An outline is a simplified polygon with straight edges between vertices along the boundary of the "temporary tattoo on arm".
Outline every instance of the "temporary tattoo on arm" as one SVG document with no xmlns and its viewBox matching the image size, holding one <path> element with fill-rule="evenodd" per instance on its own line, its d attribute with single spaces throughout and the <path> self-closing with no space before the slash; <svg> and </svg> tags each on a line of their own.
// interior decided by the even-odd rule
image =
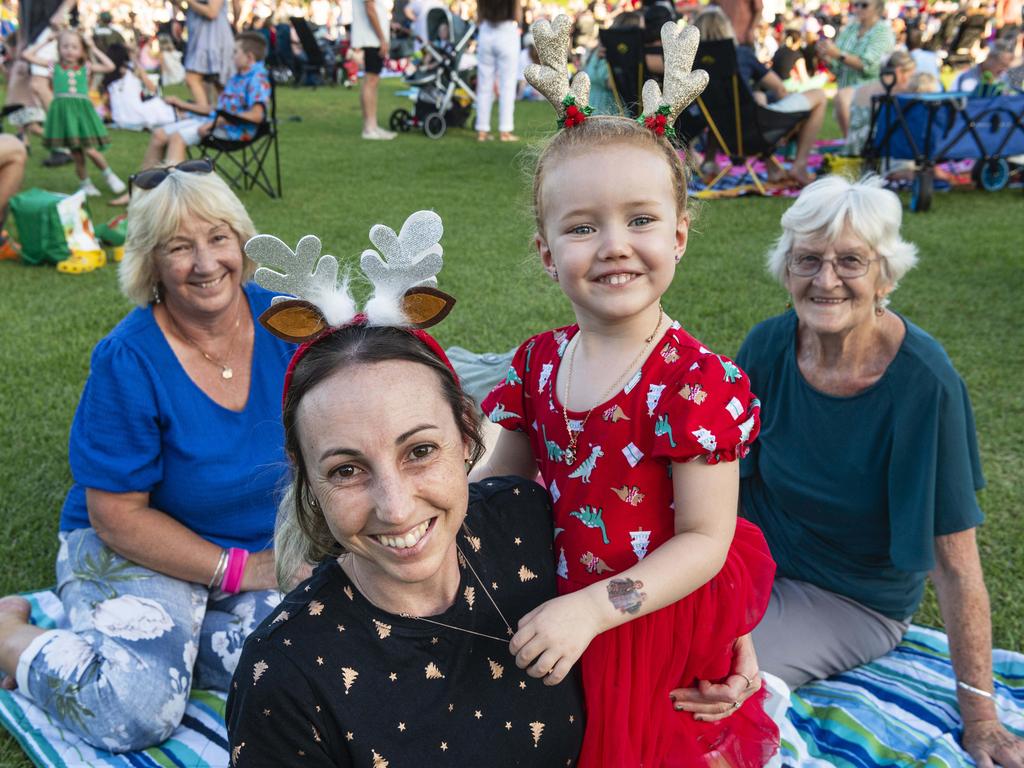
<svg viewBox="0 0 1024 768">
<path fill-rule="evenodd" d="M 643 587 L 642 581 L 625 578 L 613 578 L 608 583 L 607 587 L 609 600 L 616 609 L 623 613 L 634 614 L 638 612 L 643 602 L 647 597 L 646 593 L 640 591 Z"/>
</svg>

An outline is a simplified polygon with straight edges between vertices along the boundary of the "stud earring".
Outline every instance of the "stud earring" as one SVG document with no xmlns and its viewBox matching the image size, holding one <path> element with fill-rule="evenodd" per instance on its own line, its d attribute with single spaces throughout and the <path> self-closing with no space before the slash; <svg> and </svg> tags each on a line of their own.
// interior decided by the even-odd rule
<svg viewBox="0 0 1024 768">
<path fill-rule="evenodd" d="M 677 264 L 681 261 L 682 255 L 681 253 L 677 252 L 675 255 L 674 260 Z"/>
<path fill-rule="evenodd" d="M 556 282 L 558 281 L 558 272 L 556 268 L 553 268 L 549 273 L 553 280 Z"/>
</svg>

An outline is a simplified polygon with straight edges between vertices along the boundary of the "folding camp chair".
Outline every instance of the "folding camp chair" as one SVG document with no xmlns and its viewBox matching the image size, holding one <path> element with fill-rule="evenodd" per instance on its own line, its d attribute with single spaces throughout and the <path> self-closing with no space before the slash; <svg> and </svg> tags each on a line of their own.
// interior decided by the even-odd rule
<svg viewBox="0 0 1024 768">
<path fill-rule="evenodd" d="M 643 33 L 642 29 L 601 29 L 599 33 L 601 43 L 604 48 L 614 90 L 613 95 L 620 114 L 634 118 L 639 115 L 639 104 L 645 75 L 644 58 Z"/>
<path fill-rule="evenodd" d="M 710 76 L 709 84 L 688 111 L 681 115 L 676 126 L 677 134 L 687 142 L 698 136 L 707 127 L 730 161 L 706 187 L 709 191 L 736 165 L 744 165 L 760 194 L 766 194 L 766 190 L 752 167 L 752 158 L 759 158 L 779 164 L 772 154 L 793 137 L 810 112 L 777 112 L 757 103 L 747 84 L 740 78 L 734 40 L 700 42 L 693 67 L 706 70 Z"/>
<path fill-rule="evenodd" d="M 988 21 L 987 15 L 980 13 L 976 14 L 958 14 L 959 26 L 953 39 L 948 46 L 944 64 L 954 68 L 973 63 L 973 49 L 984 39 Z"/>
<path fill-rule="evenodd" d="M 267 111 L 262 122 L 254 123 L 222 110 L 217 111 L 217 116 L 234 125 L 256 127 L 256 134 L 250 140 L 234 140 L 217 137 L 212 133 L 202 140 L 199 146 L 202 157 L 210 157 L 217 169 L 234 188 L 248 190 L 258 186 L 272 198 L 282 197 L 278 139 L 278 122 L 276 112 L 276 88 L 274 80 L 270 77 L 271 93 Z M 272 183 L 265 166 L 272 151 L 276 184 Z"/>
<path fill-rule="evenodd" d="M 307 20 L 302 17 L 290 17 L 290 23 L 295 30 L 303 51 L 304 59 L 297 61 L 294 67 L 296 85 L 304 85 L 309 84 L 315 86 L 324 83 L 323 73 L 326 63 L 324 54 Z"/>
</svg>

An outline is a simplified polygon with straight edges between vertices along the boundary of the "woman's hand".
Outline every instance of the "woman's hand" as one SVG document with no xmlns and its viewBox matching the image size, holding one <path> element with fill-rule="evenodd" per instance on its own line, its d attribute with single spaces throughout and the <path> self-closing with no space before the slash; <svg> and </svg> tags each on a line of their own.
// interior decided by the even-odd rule
<svg viewBox="0 0 1024 768">
<path fill-rule="evenodd" d="M 711 722 L 730 717 L 746 700 L 760 689 L 762 685 L 756 654 L 751 636 L 747 634 L 737 639 L 734 644 L 733 666 L 730 674 L 724 683 L 714 684 L 704 680 L 699 681 L 698 687 L 675 689 L 669 693 L 676 710 L 690 712 L 696 720 Z"/>
<path fill-rule="evenodd" d="M 1010 733 L 997 720 L 965 721 L 962 739 L 962 746 L 972 757 L 979 768 L 991 768 L 996 764 L 1004 768 L 1024 768 L 1024 741 Z"/>
<path fill-rule="evenodd" d="M 840 50 L 836 44 L 827 38 L 822 38 L 816 43 L 816 48 L 818 55 L 824 58 L 835 59 L 839 58 Z"/>
<path fill-rule="evenodd" d="M 562 681 L 596 635 L 601 631 L 597 621 L 598 609 L 592 605 L 586 591 L 586 590 L 555 598 L 544 603 L 526 615 L 519 621 L 518 630 L 510 642 L 510 651 L 515 657 L 516 665 L 532 677 L 543 678 L 545 685 L 555 685 Z"/>
<path fill-rule="evenodd" d="M 278 588 L 275 571 L 273 550 L 268 549 L 260 552 L 251 553 L 246 562 L 240 589 L 242 592 L 274 589 Z"/>
</svg>

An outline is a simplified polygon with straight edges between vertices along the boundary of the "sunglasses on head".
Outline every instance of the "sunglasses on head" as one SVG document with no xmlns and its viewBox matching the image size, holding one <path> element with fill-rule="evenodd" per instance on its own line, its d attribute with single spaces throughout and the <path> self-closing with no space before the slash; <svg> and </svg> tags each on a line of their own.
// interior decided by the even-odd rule
<svg viewBox="0 0 1024 768">
<path fill-rule="evenodd" d="M 130 197 L 133 186 L 145 190 L 152 190 L 158 186 L 173 172 L 207 174 L 214 170 L 213 162 L 207 158 L 188 160 L 176 165 L 149 169 L 134 174 L 129 177 L 129 195 Z"/>
<path fill-rule="evenodd" d="M 856 2 L 851 4 L 851 8 L 858 10 L 867 9 L 871 4 L 867 2 Z"/>
</svg>

